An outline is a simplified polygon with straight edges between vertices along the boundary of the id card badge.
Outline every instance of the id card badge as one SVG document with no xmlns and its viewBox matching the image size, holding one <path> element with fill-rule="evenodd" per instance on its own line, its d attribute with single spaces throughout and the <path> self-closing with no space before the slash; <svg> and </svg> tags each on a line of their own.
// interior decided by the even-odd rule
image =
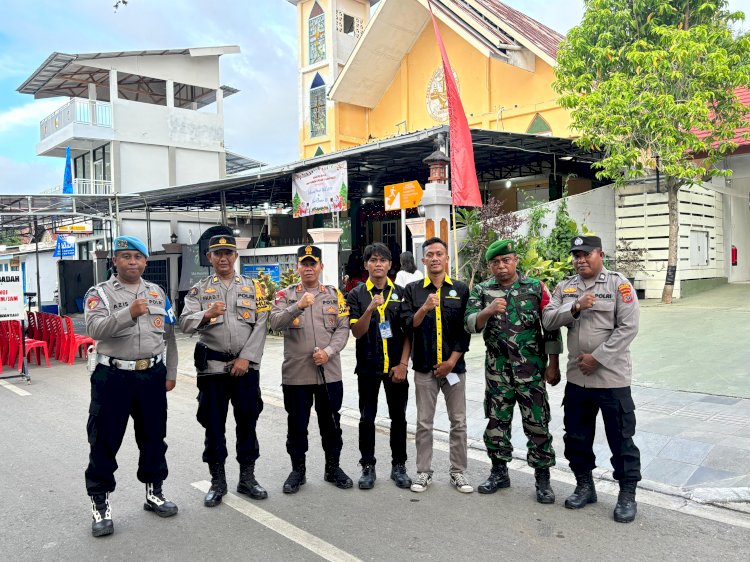
<svg viewBox="0 0 750 562">
<path fill-rule="evenodd" d="M 387 339 L 392 337 L 392 330 L 389 321 L 385 321 L 381 323 L 380 322 L 379 327 L 381 338 Z"/>
</svg>

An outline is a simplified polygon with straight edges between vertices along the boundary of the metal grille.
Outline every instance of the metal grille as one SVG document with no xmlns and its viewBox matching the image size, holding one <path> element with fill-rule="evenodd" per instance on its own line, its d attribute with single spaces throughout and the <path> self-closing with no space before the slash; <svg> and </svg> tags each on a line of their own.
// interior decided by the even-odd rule
<svg viewBox="0 0 750 562">
<path fill-rule="evenodd" d="M 164 290 L 165 294 L 169 295 L 170 280 L 169 259 L 162 259 L 150 258 L 147 266 L 142 276 L 143 279 L 159 285 Z"/>
</svg>

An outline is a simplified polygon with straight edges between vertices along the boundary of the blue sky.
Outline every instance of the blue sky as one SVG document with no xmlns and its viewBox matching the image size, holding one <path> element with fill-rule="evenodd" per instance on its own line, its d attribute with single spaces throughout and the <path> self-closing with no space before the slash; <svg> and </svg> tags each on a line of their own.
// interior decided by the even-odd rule
<svg viewBox="0 0 750 562">
<path fill-rule="evenodd" d="M 194 0 L 130 0 L 115 13 L 113 9 L 114 0 L 3 0 L 3 16 L 0 27 L 0 190 L 4 193 L 33 193 L 62 184 L 64 162 L 62 158 L 36 157 L 35 147 L 39 139 L 39 121 L 65 103 L 65 98 L 35 101 L 32 96 L 19 94 L 15 89 L 53 52 L 78 53 L 196 47 L 238 44 L 242 54 L 221 57 L 222 83 L 239 88 L 240 92 L 225 101 L 225 143 L 228 150 L 273 164 L 297 160 L 298 128 L 296 34 L 296 8 L 285 0 L 214 0 L 208 3 Z M 580 21 L 584 0 L 504 0 L 510 5 L 562 33 Z M 729 0 L 730 8 L 750 14 L 750 0 Z"/>
</svg>

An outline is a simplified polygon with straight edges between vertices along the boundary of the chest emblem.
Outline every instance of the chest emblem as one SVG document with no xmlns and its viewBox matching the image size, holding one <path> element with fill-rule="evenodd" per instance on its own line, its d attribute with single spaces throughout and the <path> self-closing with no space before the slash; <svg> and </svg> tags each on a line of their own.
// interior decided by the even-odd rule
<svg viewBox="0 0 750 562">
<path fill-rule="evenodd" d="M 157 328 L 161 328 L 164 324 L 164 321 L 162 317 L 160 316 L 156 316 L 153 321 L 153 325 Z"/>
<path fill-rule="evenodd" d="M 206 288 L 204 292 L 206 294 L 211 294 L 216 293 L 216 289 L 212 288 Z"/>
</svg>

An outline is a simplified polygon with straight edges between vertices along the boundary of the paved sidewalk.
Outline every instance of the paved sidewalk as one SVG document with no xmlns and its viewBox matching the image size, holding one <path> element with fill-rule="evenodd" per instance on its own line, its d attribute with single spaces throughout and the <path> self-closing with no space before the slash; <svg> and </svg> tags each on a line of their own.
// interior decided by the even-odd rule
<svg viewBox="0 0 750 562">
<path fill-rule="evenodd" d="M 750 400 L 706 394 L 633 386 L 633 394 L 637 410 L 637 429 L 635 440 L 641 451 L 643 478 L 642 487 L 707 502 L 750 502 Z M 484 346 L 480 336 L 474 336 L 467 358 L 467 415 L 469 443 L 471 448 L 484 450 L 483 433 L 486 423 L 483 411 L 484 383 Z M 264 392 L 281 398 L 281 365 L 283 358 L 283 338 L 268 336 L 261 373 L 261 386 Z M 341 357 L 344 368 L 344 402 L 341 415 L 359 418 L 356 378 L 352 371 L 355 363 L 354 338 L 350 339 Z M 558 469 L 569 471 L 563 452 L 562 398 L 565 381 L 550 390 L 554 444 L 558 457 Z M 611 479 L 611 468 L 604 430 L 599 417 L 595 449 L 598 464 L 597 477 Z M 191 358 L 195 340 L 180 334 L 178 338 L 181 359 L 179 372 L 184 375 L 195 376 Z M 513 423 L 514 456 L 525 460 L 526 442 L 517 408 Z M 446 440 L 449 425 L 444 402 L 439 398 L 435 423 L 436 438 Z M 415 431 L 416 411 L 412 384 L 407 412 L 410 433 Z M 387 404 L 381 392 L 378 425 L 388 427 Z M 744 505 L 734 504 L 742 510 Z"/>
</svg>

